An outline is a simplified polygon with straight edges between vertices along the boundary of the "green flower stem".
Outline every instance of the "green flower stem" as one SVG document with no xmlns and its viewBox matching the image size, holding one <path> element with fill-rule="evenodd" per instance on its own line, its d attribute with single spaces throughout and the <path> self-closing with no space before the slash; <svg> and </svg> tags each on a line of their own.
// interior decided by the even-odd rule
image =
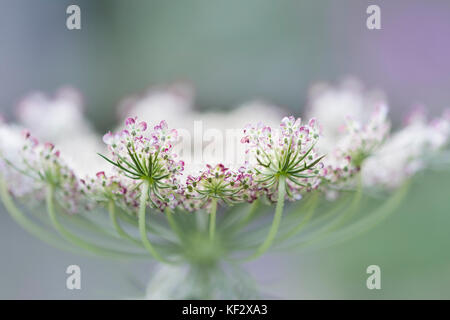
<svg viewBox="0 0 450 320">
<path fill-rule="evenodd" d="M 315 194 L 311 196 L 311 198 L 307 204 L 304 206 L 308 207 L 306 208 L 306 212 L 303 218 L 298 225 L 282 236 L 280 237 L 279 242 L 282 242 L 291 237 L 294 236 L 300 232 L 309 221 L 313 215 L 317 206 L 318 198 L 319 193 L 317 191 Z"/>
<path fill-rule="evenodd" d="M 328 230 L 328 231 L 332 231 L 336 229 L 341 226 L 344 222 L 352 217 L 356 212 L 361 202 L 363 192 L 362 177 L 361 173 L 358 173 L 357 177 L 357 188 L 354 196 L 349 208 L 343 215 L 336 219 L 336 222 L 331 224 L 331 225 Z"/>
<path fill-rule="evenodd" d="M 216 219 L 217 203 L 217 199 L 213 198 L 211 202 L 210 218 L 209 229 L 209 236 L 211 241 L 214 239 L 216 226 Z"/>
<path fill-rule="evenodd" d="M 113 200 L 108 201 L 108 210 L 110 218 L 111 221 L 117 233 L 122 237 L 134 243 L 138 244 L 142 247 L 142 243 L 138 240 L 129 235 L 120 225 L 117 218 L 116 212 L 116 208 L 115 204 Z"/>
<path fill-rule="evenodd" d="M 397 188 L 399 189 L 389 197 L 382 205 L 371 212 L 366 217 L 342 230 L 342 233 L 348 236 L 347 239 L 352 238 L 364 232 L 366 232 L 384 220 L 398 208 L 407 194 L 411 184 L 411 180 L 408 180 L 403 183 L 403 185 Z"/>
<path fill-rule="evenodd" d="M 147 235 L 146 220 L 146 209 L 148 200 L 149 192 L 149 182 L 145 180 L 142 185 L 139 208 L 138 215 L 138 221 L 141 240 L 144 246 L 149 253 L 157 260 L 164 263 L 170 263 L 165 259 L 164 259 L 154 247 L 149 240 Z"/>
<path fill-rule="evenodd" d="M 89 251 L 97 255 L 112 257 L 139 257 L 143 255 L 124 252 L 101 247 L 86 241 L 80 238 L 73 234 L 69 231 L 58 221 L 54 207 L 54 185 L 48 184 L 46 192 L 46 201 L 48 214 L 51 222 L 54 228 L 65 238 L 72 243 L 87 251 Z"/>
<path fill-rule="evenodd" d="M 176 237 L 174 237 L 172 231 L 171 233 L 169 229 L 153 222 L 153 224 L 151 225 L 147 224 L 147 231 L 151 233 L 153 233 L 160 236 L 166 240 L 172 242 L 176 241 Z M 131 213 L 121 211 L 119 207 L 116 213 L 120 220 L 134 227 L 139 227 L 138 217 L 132 216 Z M 139 244 L 142 245 L 142 241 L 139 240 Z"/>
<path fill-rule="evenodd" d="M 100 234 L 111 239 L 117 239 L 117 237 L 113 231 L 109 230 L 98 224 L 98 222 L 93 220 L 89 217 L 84 216 L 81 212 L 73 215 L 64 215 L 64 220 L 73 225 L 88 231 Z M 58 212 L 60 208 L 56 207 L 55 210 Z"/>
<path fill-rule="evenodd" d="M 409 179 L 401 186 L 387 199 L 382 204 L 360 220 L 340 230 L 335 232 L 330 235 L 324 234 L 319 238 L 308 239 L 298 243 L 293 244 L 285 249 L 304 247 L 316 242 L 318 247 L 323 248 L 329 245 L 334 245 L 351 239 L 362 233 L 366 232 L 380 223 L 396 210 L 401 205 L 402 201 L 407 194 L 411 183 Z"/>
<path fill-rule="evenodd" d="M 255 259 L 265 253 L 271 246 L 277 234 L 283 213 L 284 205 L 286 190 L 286 180 L 285 176 L 280 176 L 279 179 L 278 192 L 278 196 L 274 218 L 268 234 L 264 242 L 256 249 L 255 253 L 246 259 L 247 260 Z"/>
<path fill-rule="evenodd" d="M 208 227 L 208 218 L 209 214 L 204 210 L 198 210 L 195 215 L 195 221 L 197 230 L 201 233 L 207 232 L 206 231 Z"/>
<path fill-rule="evenodd" d="M 251 204 L 250 209 L 245 217 L 242 219 L 237 227 L 238 230 L 244 228 L 253 218 L 258 211 L 259 205 L 260 203 L 258 199 L 257 199 Z"/>
<path fill-rule="evenodd" d="M 351 199 L 344 199 L 337 205 L 327 212 L 324 213 L 320 218 L 315 221 L 319 226 L 311 232 L 309 238 L 304 242 L 311 243 L 316 241 L 316 240 L 324 238 L 327 235 L 333 232 L 336 227 L 343 222 L 345 217 L 348 217 L 349 211 L 351 215 L 358 207 L 362 194 L 362 190 L 360 187 L 355 193 Z M 348 204 L 349 208 L 341 215 L 339 215 Z M 282 237 L 283 241 L 289 239 L 286 237 Z M 293 238 L 294 234 L 291 234 L 289 238 Z M 324 221 L 325 225 L 321 225 Z M 306 226 L 302 226 L 301 230 L 302 229 Z M 337 217 L 334 216 L 338 215 Z M 298 232 L 294 233 L 297 234 Z"/>
<path fill-rule="evenodd" d="M 181 240 L 182 240 L 183 234 L 179 228 L 173 216 L 173 215 L 172 211 L 170 207 L 167 207 L 165 210 L 166 216 L 169 224 L 174 233 L 177 234 L 180 239 Z"/>
<path fill-rule="evenodd" d="M 138 221 L 137 217 L 131 215 L 131 213 L 125 211 L 124 212 L 122 208 L 118 207 L 116 207 L 116 214 L 121 221 L 126 223 L 131 226 L 136 227 L 138 227 Z"/>
<path fill-rule="evenodd" d="M 57 237 L 55 237 L 46 230 L 38 225 L 29 220 L 23 212 L 18 209 L 9 193 L 6 182 L 1 176 L 0 178 L 0 196 L 3 203 L 7 211 L 10 215 L 21 227 L 34 236 L 43 241 L 60 249 L 71 251 L 77 251 L 73 248 L 61 242 Z"/>
</svg>

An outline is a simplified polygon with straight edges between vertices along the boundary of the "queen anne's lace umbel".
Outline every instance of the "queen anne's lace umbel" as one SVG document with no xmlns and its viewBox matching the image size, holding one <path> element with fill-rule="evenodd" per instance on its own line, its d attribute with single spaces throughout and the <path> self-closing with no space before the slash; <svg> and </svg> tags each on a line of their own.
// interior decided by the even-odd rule
<svg viewBox="0 0 450 320">
<path fill-rule="evenodd" d="M 321 178 L 325 173 L 323 164 L 321 161 L 325 155 L 318 156 L 315 146 L 319 138 L 319 131 L 316 120 L 312 119 L 306 124 L 302 124 L 300 118 L 296 119 L 292 116 L 283 118 L 279 129 L 275 130 L 259 122 L 256 126 L 248 125 L 244 130 L 244 136 L 241 141 L 248 146 L 246 152 L 251 154 L 251 167 L 250 171 L 261 188 L 265 190 L 270 199 L 273 199 L 274 192 L 278 186 L 279 178 L 282 176 L 286 178 L 287 184 L 286 192 L 288 197 L 292 199 L 300 199 L 302 193 L 316 188 L 320 184 Z"/>
<path fill-rule="evenodd" d="M 41 142 L 26 129 L 0 121 L 0 195 L 6 208 L 16 220 L 34 234 L 41 234 L 40 229 L 30 223 L 14 204 L 12 198 L 45 202 L 51 225 L 69 242 L 96 254 L 119 256 L 127 256 L 131 253 L 103 244 L 94 243 L 72 233 L 59 221 L 57 212 L 82 215 L 80 221 L 92 229 L 104 233 L 103 227 L 82 219 L 98 210 L 106 209 L 112 225 L 119 236 L 160 262 L 171 263 L 180 261 L 196 266 L 218 266 L 217 261 L 236 252 L 253 251 L 246 259 L 255 258 L 267 251 L 278 240 L 309 241 L 296 236 L 308 222 L 317 206 L 319 196 L 333 201 L 346 192 L 355 191 L 350 205 L 343 209 L 333 203 L 333 209 L 343 214 L 325 227 L 316 230 L 336 230 L 356 209 L 363 190 L 389 191 L 394 197 L 386 201 L 379 212 L 392 211 L 411 176 L 437 162 L 446 160 L 443 154 L 448 151 L 450 134 L 450 112 L 446 111 L 440 118 L 428 121 L 422 112 L 413 112 L 404 127 L 392 133 L 386 101 L 379 99 L 372 103 L 359 91 L 349 88 L 343 93 L 332 91 L 313 98 L 309 113 L 321 116 L 307 120 L 291 116 L 282 118 L 275 126 L 273 118 L 245 126 L 239 139 L 243 157 L 231 165 L 220 159 L 199 164 L 185 156 L 192 152 L 191 148 L 183 150 L 184 160 L 176 151 L 189 144 L 189 138 L 180 142 L 184 132 L 169 127 L 168 122 L 149 123 L 135 116 L 128 117 L 121 129 L 103 135 L 103 150 L 99 148 L 100 171 L 91 175 L 90 161 L 74 169 L 71 162 L 80 150 L 70 150 L 75 144 L 69 143 L 75 133 L 70 132 L 64 148 L 57 143 Z M 37 103 L 43 111 L 47 103 L 60 112 L 69 106 L 73 110 L 75 101 L 72 96 L 69 104 L 65 105 L 66 94 L 53 99 L 28 99 L 25 115 L 34 108 L 29 104 Z M 257 208 L 263 204 L 276 204 L 270 226 Z M 285 200 L 297 202 L 302 209 L 283 218 Z M 80 141 L 95 147 L 88 125 Z M 39 113 L 31 113 L 26 122 L 37 126 Z M 130 235 L 120 222 L 131 224 L 137 231 Z M 234 214 L 247 203 L 251 203 L 247 213 Z M 164 212 L 165 216 L 156 217 L 147 214 L 154 211 Z M 61 135 L 66 124 L 59 124 L 57 134 Z M 328 215 L 324 214 L 315 222 L 326 221 Z M 347 197 L 343 196 L 341 204 L 348 204 Z M 222 115 L 213 120 L 220 124 Z M 221 215 L 215 216 L 219 209 L 225 212 Z M 62 150 L 71 151 L 69 158 Z M 366 112 L 366 106 L 370 106 L 370 112 Z"/>
<path fill-rule="evenodd" d="M 343 125 L 343 134 L 335 149 L 326 154 L 321 152 L 317 145 L 321 138 L 320 124 L 314 118 L 303 124 L 300 118 L 284 117 L 277 129 L 260 123 L 244 127 L 241 141 L 246 147 L 246 162 L 236 169 L 227 168 L 222 164 L 208 164 L 203 171 L 196 175 L 183 176 L 185 164 L 174 151 L 174 146 L 178 141 L 177 129 L 169 129 L 167 122 L 162 121 L 153 127 L 135 117 L 126 119 L 124 129 L 116 133 L 108 132 L 102 137 L 110 155 L 100 155 L 113 167 L 97 173 L 95 177 L 78 177 L 64 162 L 55 146 L 50 143 L 41 143 L 26 130 L 22 132 L 23 145 L 15 151 L 17 155 L 3 151 L 2 170 L 4 175 L 23 176 L 30 181 L 25 188 L 19 189 L 11 180 L 11 191 L 19 197 L 33 192 L 37 196 L 46 183 L 54 184 L 60 192 L 62 201 L 70 212 L 76 212 L 77 206 L 88 207 L 95 204 L 112 200 L 132 209 L 139 207 L 140 188 L 143 182 L 149 183 L 149 206 L 163 210 L 167 207 L 194 211 L 207 206 L 212 198 L 229 205 L 241 202 L 251 202 L 263 196 L 275 202 L 280 177 L 286 177 L 286 199 L 295 200 L 301 199 L 303 194 L 319 188 L 326 191 L 348 185 L 355 175 L 363 169 L 364 180 L 368 185 L 381 184 L 398 185 L 402 176 L 406 178 L 423 166 L 425 161 L 420 161 L 448 144 L 450 121 L 445 112 L 442 117 L 427 124 L 419 113 L 411 116 L 407 126 L 389 137 L 390 126 L 385 105 L 378 105 L 365 123 L 349 117 Z M 404 151 L 396 157 L 402 157 L 402 164 L 389 160 L 388 153 L 393 156 L 392 146 L 401 144 Z M 2 124 L 1 129 L 17 137 L 17 130 Z M 369 172 L 369 168 L 383 162 L 380 167 Z M 396 165 L 395 171 L 389 172 L 389 164 Z"/>
<path fill-rule="evenodd" d="M 150 196 L 149 201 L 153 207 L 163 209 L 167 206 L 173 207 L 177 206 L 180 200 L 179 195 L 183 193 L 180 180 L 184 167 L 184 162 L 177 159 L 177 155 L 173 151 L 173 146 L 177 139 L 177 130 L 169 130 L 167 123 L 163 120 L 151 130 L 147 130 L 147 123 L 143 121 L 138 121 L 137 118 L 128 118 L 125 123 L 125 129 L 118 133 L 113 133 L 109 132 L 104 135 L 103 139 L 111 153 L 111 158 L 102 155 L 109 163 L 113 165 L 118 175 L 127 178 L 123 180 L 125 190 L 137 190 L 143 182 L 148 182 L 150 189 Z"/>
</svg>

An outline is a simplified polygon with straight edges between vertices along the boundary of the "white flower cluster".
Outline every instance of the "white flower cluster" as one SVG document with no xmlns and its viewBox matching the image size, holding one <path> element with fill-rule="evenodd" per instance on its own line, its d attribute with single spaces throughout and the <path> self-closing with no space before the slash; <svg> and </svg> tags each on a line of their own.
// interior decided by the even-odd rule
<svg viewBox="0 0 450 320">
<path fill-rule="evenodd" d="M 162 210 L 167 206 L 194 210 L 210 203 L 211 199 L 218 199 L 226 202 L 251 201 L 263 196 L 275 202 L 280 179 L 286 182 L 286 199 L 301 199 L 304 193 L 319 189 L 329 197 L 336 197 L 340 189 L 355 188 L 358 176 L 365 188 L 394 188 L 419 170 L 424 169 L 432 158 L 449 145 L 450 127 L 450 112 L 446 111 L 440 118 L 428 122 L 422 112 L 414 111 L 404 127 L 392 133 L 386 100 L 379 94 L 365 91 L 353 81 L 335 89 L 324 84 L 313 89 L 306 113 L 313 116 L 307 123 L 293 117 L 281 117 L 280 110 L 267 104 L 255 103 L 246 105 L 227 114 L 215 113 L 200 113 L 192 109 L 192 90 L 181 86 L 151 91 L 138 99 L 127 99 L 121 113 L 126 116 L 125 124 L 114 133 L 108 133 L 103 137 L 107 150 L 82 113 L 80 94 L 72 89 L 63 89 L 53 99 L 34 93 L 19 104 L 18 124 L 0 123 L 0 172 L 14 195 L 19 197 L 32 194 L 40 198 L 42 186 L 49 182 L 59 188 L 62 202 L 69 211 L 74 212 L 81 206 L 90 206 L 89 202 L 119 201 L 125 206 L 138 207 L 140 186 L 144 180 L 150 187 L 149 204 Z M 257 123 L 245 126 L 240 141 L 246 151 L 246 162 L 236 163 L 230 169 L 221 159 L 210 154 L 207 163 L 195 163 L 186 159 L 179 148 L 190 141 L 180 139 L 180 130 L 191 132 L 196 129 L 190 125 L 197 119 L 203 119 L 223 131 L 231 127 L 241 127 L 248 123 Z M 153 131 L 148 120 L 156 117 L 170 120 L 153 123 Z M 39 143 L 37 139 L 52 142 Z M 185 150 L 192 151 L 190 144 Z M 111 156 L 106 155 L 108 149 Z"/>
</svg>

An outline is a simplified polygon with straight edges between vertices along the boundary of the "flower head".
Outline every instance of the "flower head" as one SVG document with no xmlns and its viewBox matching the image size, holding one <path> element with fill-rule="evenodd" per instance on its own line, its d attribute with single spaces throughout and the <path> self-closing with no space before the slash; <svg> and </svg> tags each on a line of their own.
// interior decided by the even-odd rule
<svg viewBox="0 0 450 320">
<path fill-rule="evenodd" d="M 102 157 L 112 164 L 113 164 L 119 174 L 136 182 L 138 187 L 144 181 L 150 185 L 150 202 L 155 207 L 162 208 L 168 204 L 175 205 L 176 196 L 179 192 L 179 184 L 178 180 L 184 168 L 184 162 L 175 160 L 177 156 L 172 150 L 173 144 L 176 142 L 177 136 L 176 130 L 169 130 L 166 121 L 161 121 L 152 131 L 148 130 L 147 122 L 139 122 L 136 118 L 128 118 L 125 122 L 125 129 L 120 132 L 114 134 L 110 132 L 104 135 L 103 140 L 108 146 L 112 154 L 112 158 Z"/>
<path fill-rule="evenodd" d="M 414 174 L 418 171 L 428 166 L 442 148 L 444 148 L 450 141 L 450 117 L 446 117 L 446 112 L 440 117 L 429 122 L 422 110 L 416 109 L 408 116 L 405 127 L 391 135 L 386 141 L 372 156 L 367 159 L 362 169 L 362 173 L 364 185 L 371 187 L 384 187 L 393 188 L 398 186 L 406 179 Z"/>
<path fill-rule="evenodd" d="M 364 163 L 371 155 L 375 153 L 385 140 L 389 133 L 390 128 L 390 124 L 387 118 L 388 107 L 384 105 L 380 105 L 375 108 L 366 124 L 348 116 L 345 126 L 345 133 L 337 142 L 335 147 L 324 161 L 325 168 L 327 172 L 325 177 L 328 182 L 337 185 L 347 184 L 350 179 L 358 172 L 360 171 Z"/>
<path fill-rule="evenodd" d="M 323 174 L 321 161 L 324 156 L 318 156 L 316 152 L 315 147 L 319 137 L 319 130 L 315 119 L 311 119 L 307 124 L 302 124 L 300 118 L 296 119 L 292 117 L 284 117 L 277 132 L 259 122 L 256 126 L 248 125 L 244 130 L 244 136 L 240 142 L 247 144 L 248 147 L 246 152 L 253 155 L 253 162 L 252 169 L 255 175 L 256 180 L 271 195 L 276 187 L 281 176 L 285 177 L 288 187 L 286 190 L 289 197 L 294 198 L 300 197 L 301 192 L 310 190 L 316 187 L 320 182 L 320 175 Z"/>
<path fill-rule="evenodd" d="M 344 136 L 348 134 L 348 130 L 349 120 L 362 124 L 366 124 L 371 113 L 366 110 L 373 110 L 376 105 L 385 104 L 385 99 L 383 93 L 376 90 L 366 90 L 360 82 L 356 79 L 350 77 L 345 79 L 336 85 L 332 85 L 325 83 L 318 83 L 311 88 L 306 108 L 308 117 L 315 117 L 320 120 L 322 133 L 321 138 L 317 146 L 320 151 L 328 154 L 334 150 Z"/>
<path fill-rule="evenodd" d="M 18 166 L 22 162 L 22 158 L 20 152 L 24 142 L 21 128 L 17 126 L 0 122 L 0 176 L 7 181 L 10 192 L 16 196 L 20 197 L 25 196 L 33 192 L 35 183 L 31 178 L 15 168 L 14 165 Z"/>
<path fill-rule="evenodd" d="M 18 119 L 23 126 L 29 129 L 37 136 L 42 139 L 46 139 L 59 143 L 63 139 L 69 137 L 74 134 L 86 133 L 90 131 L 90 127 L 83 114 L 83 107 L 81 94 L 75 89 L 68 87 L 59 89 L 53 96 L 48 96 L 40 92 L 35 92 L 28 95 L 20 102 L 17 111 L 17 115 Z"/>
<path fill-rule="evenodd" d="M 186 182 L 185 197 L 190 200 L 195 200 L 190 202 L 190 207 L 202 206 L 212 199 L 220 200 L 226 203 L 231 204 L 240 201 L 253 201 L 255 198 L 255 191 L 256 185 L 251 172 L 242 167 L 238 170 L 232 170 L 226 167 L 222 164 L 218 164 L 214 166 L 207 165 L 205 170 L 199 176 L 188 176 Z"/>
<path fill-rule="evenodd" d="M 34 181 L 34 188 L 37 192 L 49 185 L 53 186 L 57 190 L 57 194 L 62 206 L 66 208 L 70 213 L 75 213 L 78 207 L 77 205 L 79 201 L 80 189 L 79 180 L 71 168 L 61 159 L 59 150 L 57 150 L 53 144 L 48 142 L 42 144 L 33 136 L 32 136 L 28 130 L 24 130 L 22 134 L 25 141 L 21 150 L 21 159 L 20 163 L 14 163 L 13 166 L 18 169 Z"/>
</svg>

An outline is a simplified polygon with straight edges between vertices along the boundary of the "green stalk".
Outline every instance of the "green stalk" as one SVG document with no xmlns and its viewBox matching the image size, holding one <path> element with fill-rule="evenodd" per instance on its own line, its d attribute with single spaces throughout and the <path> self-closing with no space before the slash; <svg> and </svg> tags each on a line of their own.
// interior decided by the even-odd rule
<svg viewBox="0 0 450 320">
<path fill-rule="evenodd" d="M 354 215 L 358 209 L 361 202 L 363 191 L 362 178 L 362 174 L 358 172 L 357 179 L 357 188 L 354 196 L 349 208 L 341 217 L 337 218 L 335 223 L 334 223 L 329 227 L 328 231 L 332 231 L 336 229 L 342 225 L 343 223 Z"/>
<path fill-rule="evenodd" d="M 18 223 L 21 227 L 34 236 L 43 241 L 60 249 L 71 251 L 75 251 L 73 247 L 68 246 L 57 238 L 48 233 L 48 231 L 41 227 L 37 225 L 30 220 L 18 209 L 9 193 L 6 183 L 4 179 L 0 177 L 0 196 L 3 203 L 7 211 L 16 223 Z"/>
<path fill-rule="evenodd" d="M 115 204 L 113 200 L 110 200 L 108 204 L 108 210 L 110 218 L 111 221 L 117 233 L 122 237 L 132 242 L 141 245 L 143 244 L 138 240 L 129 235 L 120 225 L 117 219 L 116 210 Z"/>
<path fill-rule="evenodd" d="M 65 238 L 72 243 L 78 246 L 83 249 L 91 252 L 97 255 L 113 257 L 128 257 L 132 256 L 136 257 L 142 255 L 123 252 L 101 247 L 86 241 L 80 238 L 73 234 L 69 231 L 58 221 L 54 207 L 54 185 L 48 184 L 46 192 L 46 201 L 48 214 L 51 222 L 54 228 Z"/>
<path fill-rule="evenodd" d="M 209 236 L 211 241 L 214 239 L 216 226 L 216 219 L 217 203 L 217 199 L 213 198 L 211 202 L 210 220 L 209 229 Z"/>
<path fill-rule="evenodd" d="M 333 245 L 347 241 L 359 235 L 364 232 L 366 232 L 380 223 L 396 210 L 401 205 L 402 201 L 407 194 L 411 183 L 409 179 L 401 186 L 387 199 L 379 206 L 360 220 L 338 231 L 326 238 L 327 234 L 322 235 L 322 237 L 317 237 L 293 244 L 285 249 L 304 247 L 314 242 L 319 244 L 317 245 L 322 248 L 332 244 Z"/>
<path fill-rule="evenodd" d="M 286 190 L 286 176 L 280 176 L 279 179 L 278 193 L 278 197 L 276 207 L 274 218 L 268 234 L 264 242 L 256 249 L 255 253 L 246 259 L 247 260 L 255 259 L 265 253 L 271 246 L 277 234 L 281 220 L 283 212 Z"/>
<path fill-rule="evenodd" d="M 329 210 L 321 215 L 320 217 L 310 223 L 308 227 L 318 226 L 311 232 L 309 227 L 308 233 L 309 239 L 302 242 L 312 242 L 328 234 L 327 232 L 330 230 L 330 225 L 333 225 L 338 220 L 343 217 L 336 217 L 348 204 L 355 203 L 355 197 L 354 195 L 350 202 L 348 199 L 341 199 L 339 203 Z M 287 240 L 288 236 L 282 236 L 279 240 L 283 241 Z M 296 230 L 295 235 L 290 233 L 289 238 L 293 238 L 298 232 Z M 298 228 L 302 230 L 308 226 L 300 222 L 304 226 Z M 325 221 L 325 225 L 321 224 Z"/>
<path fill-rule="evenodd" d="M 318 196 L 318 192 L 315 193 L 315 194 L 310 197 L 312 197 L 306 205 L 307 209 L 305 214 L 303 218 L 297 226 L 296 226 L 288 232 L 281 236 L 279 240 L 282 242 L 295 235 L 299 233 L 309 221 L 313 215 L 317 206 Z"/>
<path fill-rule="evenodd" d="M 171 242 L 175 241 L 176 239 L 170 231 L 169 229 L 158 224 L 158 226 L 154 222 L 151 226 L 147 224 L 147 231 L 148 231 L 155 234 L 160 236 L 165 239 Z M 139 226 L 138 217 L 131 216 L 131 214 L 126 212 L 119 211 L 116 212 L 116 213 L 119 219 L 134 227 L 138 227 Z M 139 240 L 139 244 L 142 245 L 142 241 Z"/>
<path fill-rule="evenodd" d="M 149 253 L 157 260 L 164 263 L 170 263 L 165 259 L 164 259 L 154 247 L 149 240 L 147 235 L 146 220 L 146 210 L 148 198 L 149 190 L 149 183 L 146 179 L 142 185 L 140 200 L 138 215 L 138 221 L 141 240 L 144 246 Z"/>
<path fill-rule="evenodd" d="M 237 227 L 238 230 L 244 227 L 250 222 L 257 212 L 258 207 L 259 209 L 259 204 L 260 204 L 258 199 L 257 199 L 251 204 L 249 212 L 247 214 L 241 221 Z"/>
<path fill-rule="evenodd" d="M 173 216 L 172 211 L 170 207 L 166 207 L 165 212 L 166 212 L 166 216 L 169 224 L 174 233 L 177 234 L 180 239 L 181 241 L 182 239 L 183 233 L 182 233 L 177 224 Z"/>
</svg>

